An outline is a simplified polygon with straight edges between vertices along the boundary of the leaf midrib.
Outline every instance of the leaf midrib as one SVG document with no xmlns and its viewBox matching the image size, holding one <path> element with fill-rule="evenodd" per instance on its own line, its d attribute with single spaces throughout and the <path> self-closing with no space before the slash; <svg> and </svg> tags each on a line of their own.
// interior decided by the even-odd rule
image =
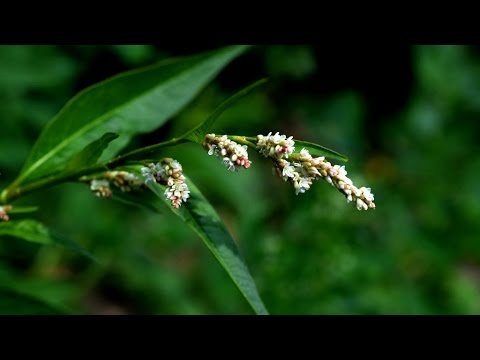
<svg viewBox="0 0 480 360">
<path fill-rule="evenodd" d="M 96 126 L 98 122 L 113 115 L 115 112 L 119 112 L 123 109 L 129 106 L 133 102 L 137 99 L 146 96 L 146 94 L 154 91 L 154 89 L 165 86 L 171 83 L 173 80 L 183 76 L 186 73 L 182 71 L 181 75 L 173 76 L 168 80 L 162 83 L 162 85 L 156 86 L 145 91 L 134 97 L 130 100 L 119 106 L 107 112 L 94 120 L 74 133 L 69 137 L 64 140 L 30 166 L 27 171 L 20 175 L 16 182 L 19 183 L 53 156 L 60 150 L 64 147 L 68 145 L 71 140 L 89 131 L 91 128 Z M 88 88 L 83 91 L 91 90 L 94 88 Z M 78 94 L 79 98 L 84 92 Z M 62 112 L 60 112 L 56 118 L 60 116 Z M 189 68 L 190 71 L 193 68 Z"/>
<path fill-rule="evenodd" d="M 246 294 L 244 289 L 239 283 L 227 264 L 224 261 L 222 257 L 218 254 L 216 249 L 209 241 L 204 239 L 205 235 L 200 231 L 195 231 L 199 237 L 200 236 L 212 253 L 229 275 L 231 279 L 236 285 L 247 301 L 257 314 L 268 314 L 266 308 L 261 304 L 255 304 L 250 300 L 250 296 Z M 195 228 L 197 229 L 198 223 L 192 215 L 188 212 L 187 214 L 190 219 L 195 222 L 196 226 Z M 248 271 L 247 269 L 244 270 Z"/>
<path fill-rule="evenodd" d="M 207 240 L 205 237 L 206 235 L 196 220 L 192 215 L 190 211 L 182 212 L 187 219 L 187 221 L 190 220 L 195 224 L 194 231 L 202 240 L 206 245 L 228 274 L 231 279 L 235 284 L 237 288 L 242 294 L 247 301 L 257 314 L 262 314 L 269 315 L 267 310 L 262 302 L 254 304 L 251 300 L 249 296 L 245 291 L 242 285 L 237 281 L 236 276 L 218 253 L 218 250 L 214 246 L 209 240 L 207 236 Z M 162 199 L 162 194 L 157 191 L 157 187 L 153 184 L 149 184 L 148 187 L 156 194 Z M 253 279 L 248 269 L 248 268 L 243 269 L 249 274 L 253 282 Z M 216 219 L 221 223 L 217 213 L 215 212 Z"/>
</svg>

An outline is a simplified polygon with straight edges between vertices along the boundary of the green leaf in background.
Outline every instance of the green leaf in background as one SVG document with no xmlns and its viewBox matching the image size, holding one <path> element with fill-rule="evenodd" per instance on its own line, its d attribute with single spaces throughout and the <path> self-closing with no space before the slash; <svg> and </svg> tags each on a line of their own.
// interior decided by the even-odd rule
<svg viewBox="0 0 480 360">
<path fill-rule="evenodd" d="M 215 210 L 195 185 L 187 178 L 187 182 L 190 192 L 190 198 L 178 209 L 174 209 L 165 197 L 164 193 L 165 187 L 156 183 L 151 183 L 147 185 L 153 192 L 159 198 L 197 234 L 203 241 L 226 271 L 256 313 L 262 315 L 269 314 L 259 295 L 254 281 L 234 241 Z M 128 170 L 141 177 L 139 166 L 131 166 Z"/>
<path fill-rule="evenodd" d="M 89 144 L 82 150 L 72 157 L 67 163 L 64 170 L 70 170 L 77 169 L 91 165 L 95 164 L 107 147 L 111 141 L 116 139 L 120 136 L 114 133 L 108 132 L 110 133 L 105 133 L 102 137 L 94 141 Z"/>
<path fill-rule="evenodd" d="M 47 245 L 60 245 L 68 248 L 96 262 L 99 262 L 93 256 L 79 245 L 72 241 L 55 234 L 44 225 L 36 220 L 30 219 L 22 219 L 24 220 L 19 220 L 4 222 L 0 223 L 0 236 L 5 235 L 14 237 L 31 242 Z"/>
<path fill-rule="evenodd" d="M 107 132 L 114 132 L 121 135 L 120 139 L 111 145 L 104 155 L 106 159 L 113 156 L 128 143 L 132 136 L 154 130 L 163 124 L 186 105 L 224 67 L 233 59 L 246 50 L 249 46 L 232 46 L 202 54 L 180 59 L 171 59 L 154 65 L 120 74 L 83 90 L 69 101 L 61 111 L 47 124 L 32 150 L 19 176 L 13 185 L 29 182 L 63 169 L 65 161 Z"/>
<path fill-rule="evenodd" d="M 34 220 L 27 219 L 25 220 L 13 221 L 0 223 L 0 235 L 8 235 L 32 242 L 43 244 L 52 244 L 56 242 L 52 237 L 48 229 L 42 224 Z"/>
<path fill-rule="evenodd" d="M 204 121 L 196 127 L 183 136 L 181 137 L 191 140 L 202 145 L 205 135 L 211 132 L 215 122 L 221 114 L 237 101 L 261 85 L 267 82 L 267 79 L 261 79 L 246 87 L 235 94 L 229 98 L 217 107 L 211 115 Z"/>
<path fill-rule="evenodd" d="M 37 206 L 16 206 L 8 205 L 11 207 L 8 211 L 9 214 L 13 214 L 28 213 L 37 211 L 39 207 Z"/>
<path fill-rule="evenodd" d="M 72 312 L 67 309 L 61 308 L 42 299 L 33 295 L 20 291 L 2 286 L 0 288 L 0 314 L 17 315 L 58 315 L 71 314 Z"/>
<path fill-rule="evenodd" d="M 295 147 L 297 151 L 300 151 L 303 147 L 310 152 L 314 156 L 324 156 L 330 158 L 337 159 L 346 162 L 348 161 L 348 158 L 344 155 L 320 145 L 313 143 L 304 141 L 296 140 L 295 138 Z"/>
<path fill-rule="evenodd" d="M 130 205 L 152 212 L 158 213 L 162 213 L 164 209 L 163 203 L 157 198 L 151 196 L 150 192 L 146 191 L 127 192 L 123 192 L 113 187 L 112 192 L 112 197 L 111 199 L 125 204 Z"/>
<path fill-rule="evenodd" d="M 268 314 L 268 313 L 260 297 L 253 279 L 233 239 L 226 229 L 220 218 L 214 209 L 200 191 L 191 181 L 187 180 L 190 191 L 190 197 L 186 203 L 185 202 L 179 210 L 174 209 L 164 195 L 164 187 L 158 184 L 150 184 L 149 186 L 152 191 L 165 202 L 167 206 L 197 233 L 227 272 L 257 314 Z"/>
</svg>

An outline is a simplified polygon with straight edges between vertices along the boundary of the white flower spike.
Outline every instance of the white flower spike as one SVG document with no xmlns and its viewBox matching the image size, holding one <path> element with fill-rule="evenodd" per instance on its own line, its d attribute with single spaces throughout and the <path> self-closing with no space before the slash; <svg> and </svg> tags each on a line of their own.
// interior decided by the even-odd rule
<svg viewBox="0 0 480 360">
<path fill-rule="evenodd" d="M 231 140 L 225 135 L 220 137 L 213 134 L 206 134 L 203 145 L 206 150 L 208 150 L 208 154 L 221 158 L 224 165 L 230 171 L 238 171 L 242 167 L 247 169 L 251 166 L 251 162 L 248 158 L 247 145 L 241 145 Z"/>
<path fill-rule="evenodd" d="M 274 163 L 278 175 L 286 181 L 292 182 L 294 186 L 296 194 L 305 193 L 311 186 L 314 180 L 321 178 L 329 183 L 345 195 L 347 202 L 352 202 L 359 210 L 375 209 L 374 197 L 370 188 L 362 187 L 360 189 L 354 186 L 352 181 L 347 176 L 347 172 L 344 166 L 333 165 L 322 157 L 313 158 L 307 149 L 303 149 L 298 153 L 294 153 L 295 143 L 291 136 L 287 138 L 286 135 L 279 135 L 278 131 L 274 136 L 271 132 L 267 136 L 257 135 L 257 149 L 263 155 L 272 159 Z M 293 161 L 285 160 L 290 157 Z"/>
</svg>

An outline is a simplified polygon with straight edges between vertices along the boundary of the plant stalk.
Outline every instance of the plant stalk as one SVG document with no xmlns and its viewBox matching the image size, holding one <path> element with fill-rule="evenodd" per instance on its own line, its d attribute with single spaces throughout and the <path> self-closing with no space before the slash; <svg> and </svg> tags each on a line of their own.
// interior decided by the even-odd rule
<svg viewBox="0 0 480 360">
<path fill-rule="evenodd" d="M 106 171 L 112 170 L 117 167 L 138 159 L 141 159 L 143 155 L 150 154 L 164 148 L 191 141 L 184 138 L 174 138 L 168 141 L 148 146 L 143 148 L 137 149 L 115 158 L 101 163 L 96 164 L 90 167 L 64 173 L 59 173 L 53 174 L 26 184 L 22 186 L 8 186 L 0 195 L 0 202 L 6 204 L 24 195 L 33 191 L 53 186 L 63 182 L 76 180 L 83 176 Z"/>
</svg>

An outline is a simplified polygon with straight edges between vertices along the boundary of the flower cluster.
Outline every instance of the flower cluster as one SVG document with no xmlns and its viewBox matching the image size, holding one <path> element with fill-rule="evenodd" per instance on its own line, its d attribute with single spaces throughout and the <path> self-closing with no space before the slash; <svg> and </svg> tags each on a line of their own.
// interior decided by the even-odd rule
<svg viewBox="0 0 480 360">
<path fill-rule="evenodd" d="M 141 168 L 142 175 L 145 179 L 145 183 L 152 182 L 156 182 L 167 186 L 165 193 L 166 198 L 171 201 L 172 206 L 175 208 L 179 208 L 184 201 L 185 203 L 190 196 L 190 192 L 186 183 L 181 164 L 177 161 L 170 158 L 166 158 L 157 163 L 151 163 L 147 166 Z"/>
<path fill-rule="evenodd" d="M 241 166 L 247 169 L 251 166 L 251 162 L 248 158 L 247 145 L 241 145 L 227 138 L 226 135 L 219 137 L 214 134 L 206 134 L 203 145 L 206 150 L 208 150 L 208 155 L 214 155 L 222 159 L 223 162 L 227 169 L 231 171 L 237 171 Z"/>
<path fill-rule="evenodd" d="M 142 175 L 145 179 L 145 184 L 148 184 L 150 182 L 154 182 L 163 183 L 164 181 L 165 175 L 165 171 L 163 166 L 159 163 L 153 164 L 155 163 L 151 163 L 146 166 L 141 168 L 141 173 Z"/>
<path fill-rule="evenodd" d="M 375 208 L 374 197 L 370 188 L 363 187 L 357 188 L 347 176 L 347 172 L 344 166 L 334 165 L 327 161 L 325 161 L 325 157 L 312 157 L 308 150 L 303 149 L 298 153 L 293 153 L 294 147 L 294 142 L 291 137 L 287 138 L 283 135 L 277 133 L 272 137 L 270 132 L 267 136 L 257 135 L 257 148 L 261 154 L 272 159 L 274 162 L 277 173 L 281 177 L 286 181 L 292 182 L 297 195 L 306 191 L 310 188 L 314 180 L 323 179 L 335 187 L 346 196 L 348 202 L 353 202 L 358 210 L 366 210 L 370 208 Z M 286 160 L 290 154 L 290 161 Z"/>
<path fill-rule="evenodd" d="M 144 187 L 144 182 L 139 178 L 133 174 L 129 172 L 123 171 L 109 171 L 104 174 L 105 178 L 111 182 L 123 192 L 129 192 L 133 190 L 138 190 Z"/>
<path fill-rule="evenodd" d="M 133 174 L 125 171 L 109 171 L 102 174 L 100 179 L 95 179 L 90 181 L 90 190 L 95 193 L 96 196 L 106 198 L 110 198 L 112 195 L 112 191 L 109 184 L 112 184 L 119 188 L 123 192 L 129 192 L 133 190 L 139 190 L 144 186 L 144 182 L 139 178 Z"/>
<path fill-rule="evenodd" d="M 271 132 L 267 136 L 259 135 L 257 137 L 257 147 L 258 151 L 266 157 L 269 157 L 278 159 L 287 158 L 294 150 L 294 144 L 293 137 L 291 136 L 287 138 L 286 135 L 281 135 L 277 132 L 274 136 Z"/>
<path fill-rule="evenodd" d="M 9 219 L 9 217 L 7 213 L 12 209 L 12 206 L 8 205 L 3 205 L 5 206 L 0 206 L 0 221 L 8 221 Z"/>
<path fill-rule="evenodd" d="M 90 185 L 90 189 L 96 196 L 104 198 L 109 198 L 112 196 L 112 192 L 110 188 L 110 182 L 107 180 L 102 179 L 98 180 L 93 179 L 95 180 L 91 180 Z"/>
</svg>

